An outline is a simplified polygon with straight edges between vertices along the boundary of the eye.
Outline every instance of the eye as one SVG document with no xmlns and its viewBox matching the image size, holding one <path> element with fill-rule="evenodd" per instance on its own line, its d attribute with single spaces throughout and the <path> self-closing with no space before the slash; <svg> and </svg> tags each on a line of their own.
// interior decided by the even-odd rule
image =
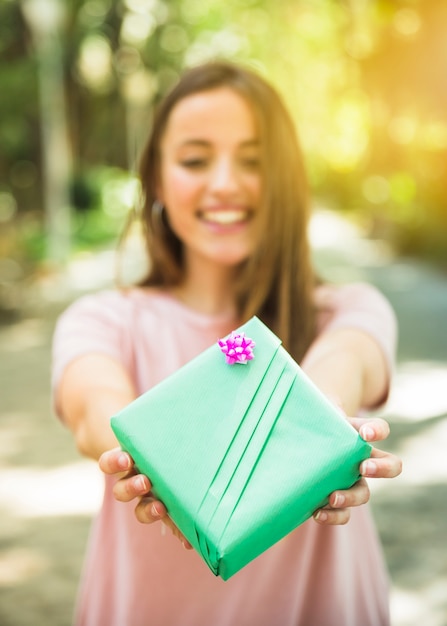
<svg viewBox="0 0 447 626">
<path fill-rule="evenodd" d="M 198 157 L 190 157 L 192 158 L 181 159 L 180 164 L 184 167 L 188 169 L 202 169 L 206 167 L 207 165 L 207 160 L 206 158 Z"/>
<path fill-rule="evenodd" d="M 260 166 L 260 158 L 256 156 L 252 156 L 254 157 L 245 157 L 241 158 L 241 165 L 245 168 L 251 170 L 259 170 Z"/>
</svg>

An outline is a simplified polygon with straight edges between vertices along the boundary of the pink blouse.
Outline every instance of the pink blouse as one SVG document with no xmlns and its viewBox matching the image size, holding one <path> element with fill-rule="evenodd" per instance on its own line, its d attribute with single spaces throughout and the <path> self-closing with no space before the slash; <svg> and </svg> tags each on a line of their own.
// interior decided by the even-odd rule
<svg viewBox="0 0 447 626">
<path fill-rule="evenodd" d="M 78 601 L 76 624 L 87 626 L 383 626 L 389 625 L 388 602 L 388 578 L 379 540 L 367 505 L 353 509 L 350 522 L 344 526 L 323 527 L 309 520 L 225 582 L 215 577 L 197 554 L 183 549 L 179 541 L 164 531 L 163 524 L 142 525 L 134 517 L 135 503 L 118 503 L 112 495 L 113 477 L 106 477 L 102 507 L 92 526 Z M 58 414 L 57 388 L 65 367 L 75 359 L 88 353 L 106 354 L 120 362 L 129 373 L 139 394 L 149 389 L 233 329 L 233 320 L 226 316 L 208 316 L 189 309 L 169 295 L 156 290 L 134 290 L 126 292 L 111 291 L 85 296 L 73 304 L 59 319 L 54 335 L 52 379 L 55 409 Z M 396 339 L 396 325 L 393 311 L 383 296 L 374 287 L 360 283 L 339 287 L 319 287 L 315 297 L 325 305 L 319 317 L 319 333 L 341 327 L 354 327 L 364 331 L 374 338 L 382 350 L 391 373 L 393 367 Z"/>
</svg>

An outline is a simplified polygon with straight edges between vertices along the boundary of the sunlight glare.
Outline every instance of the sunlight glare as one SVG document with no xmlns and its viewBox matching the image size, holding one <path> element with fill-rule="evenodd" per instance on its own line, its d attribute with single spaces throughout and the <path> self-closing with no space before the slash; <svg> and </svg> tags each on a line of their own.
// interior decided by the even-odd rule
<svg viewBox="0 0 447 626">
<path fill-rule="evenodd" d="M 385 416 L 393 416 L 393 419 L 398 419 L 406 421 L 417 421 L 440 415 L 447 414 L 447 365 L 438 362 L 422 361 L 411 361 L 401 364 L 396 373 L 390 398 L 385 409 Z"/>
<path fill-rule="evenodd" d="M 445 615 L 443 607 L 447 585 L 447 578 L 439 578 L 430 585 L 421 589 L 413 590 L 403 589 L 397 586 L 393 586 L 391 593 L 391 610 L 392 622 L 394 626 L 419 626 L 419 624 L 424 624 L 432 626 L 445 626 Z"/>
<path fill-rule="evenodd" d="M 63 466 L 47 469 L 31 467 L 11 468 L 2 468 L 2 480 L 0 484 L 0 508 L 19 518 L 38 518 L 51 516 L 84 515 L 90 516 L 98 510 L 101 503 L 103 488 L 103 477 L 95 463 L 88 461 L 80 461 Z"/>
</svg>

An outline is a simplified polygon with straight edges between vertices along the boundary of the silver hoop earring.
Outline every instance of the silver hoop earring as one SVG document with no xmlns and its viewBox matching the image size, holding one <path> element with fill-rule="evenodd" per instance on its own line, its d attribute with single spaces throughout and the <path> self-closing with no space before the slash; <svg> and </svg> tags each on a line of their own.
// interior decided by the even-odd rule
<svg viewBox="0 0 447 626">
<path fill-rule="evenodd" d="M 165 218 L 164 220 L 165 207 L 159 200 L 155 199 L 152 205 L 151 212 L 152 220 L 155 226 L 159 228 L 165 228 Z"/>
<path fill-rule="evenodd" d="M 153 202 L 151 211 L 153 216 L 157 219 L 160 219 L 162 214 L 164 210 L 164 205 L 157 199 Z"/>
</svg>

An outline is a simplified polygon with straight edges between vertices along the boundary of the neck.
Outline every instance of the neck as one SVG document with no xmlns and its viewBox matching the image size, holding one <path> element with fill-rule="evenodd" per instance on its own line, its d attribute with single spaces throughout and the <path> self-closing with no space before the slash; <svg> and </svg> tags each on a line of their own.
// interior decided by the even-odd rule
<svg viewBox="0 0 447 626">
<path fill-rule="evenodd" d="M 173 293 L 183 302 L 195 310 L 211 315 L 215 315 L 227 313 L 236 316 L 236 305 L 234 293 L 234 277 L 237 271 L 233 268 L 210 265 L 205 262 L 201 262 L 196 270 L 190 263 L 187 270 L 185 278 L 181 285 L 173 289 Z"/>
</svg>

